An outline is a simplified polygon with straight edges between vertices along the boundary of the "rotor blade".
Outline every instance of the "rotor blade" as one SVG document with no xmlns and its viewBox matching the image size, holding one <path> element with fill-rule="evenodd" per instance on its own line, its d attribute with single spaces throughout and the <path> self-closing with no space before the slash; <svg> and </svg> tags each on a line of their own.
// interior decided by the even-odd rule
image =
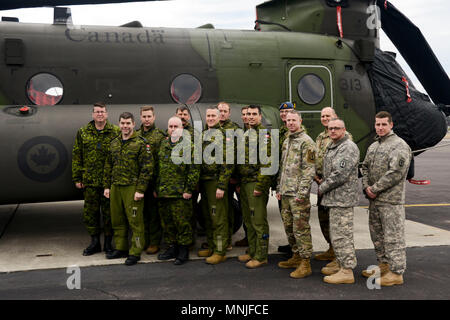
<svg viewBox="0 0 450 320">
<path fill-rule="evenodd" d="M 0 4 L 0 10 L 6 10 L 24 8 L 39 7 L 52 6 L 73 5 L 96 4 L 120 3 L 131 2 L 136 2 L 159 1 L 165 1 L 163 0 L 2 0 Z"/>
<path fill-rule="evenodd" d="M 376 0 L 381 12 L 381 20 L 382 28 L 392 42 L 397 48 L 417 77 L 435 104 L 440 104 L 450 105 L 450 79 L 440 63 L 418 27 L 415 25 L 388 1 L 380 0 Z"/>
</svg>

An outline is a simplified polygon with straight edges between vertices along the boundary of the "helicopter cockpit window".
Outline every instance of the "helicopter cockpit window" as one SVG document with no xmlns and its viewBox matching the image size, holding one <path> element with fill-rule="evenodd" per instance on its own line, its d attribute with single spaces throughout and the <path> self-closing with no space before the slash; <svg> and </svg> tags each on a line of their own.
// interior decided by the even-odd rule
<svg viewBox="0 0 450 320">
<path fill-rule="evenodd" d="M 184 104 L 193 104 L 197 102 L 200 98 L 202 93 L 202 87 L 200 81 L 195 77 L 189 74 L 180 74 L 173 80 L 170 88 L 170 92 L 172 97 L 177 103 Z"/>
<path fill-rule="evenodd" d="M 306 103 L 312 105 L 318 104 L 325 96 L 325 85 L 321 78 L 314 74 L 307 74 L 300 79 L 297 88 L 298 93 L 301 99 Z"/>
<path fill-rule="evenodd" d="M 37 105 L 55 105 L 61 101 L 63 94 L 63 86 L 61 82 L 58 78 L 51 74 L 47 73 L 40 73 L 35 75 L 28 81 L 27 88 L 27 95 L 31 102 Z"/>
</svg>

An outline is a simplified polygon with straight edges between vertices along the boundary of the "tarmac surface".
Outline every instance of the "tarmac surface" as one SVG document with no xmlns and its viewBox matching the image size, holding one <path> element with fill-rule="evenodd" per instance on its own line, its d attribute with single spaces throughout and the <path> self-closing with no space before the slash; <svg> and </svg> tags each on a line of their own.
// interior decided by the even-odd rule
<svg viewBox="0 0 450 320">
<path fill-rule="evenodd" d="M 275 198 L 271 197 L 268 208 L 270 229 L 269 265 L 255 270 L 248 270 L 235 257 L 244 252 L 245 248 L 234 248 L 230 251 L 226 262 L 215 266 L 206 265 L 202 258 L 196 258 L 196 249 L 191 250 L 191 261 L 182 266 L 176 266 L 171 262 L 158 262 L 155 256 L 143 255 L 139 265 L 128 267 L 123 265 L 124 259 L 108 260 L 100 253 L 86 258 L 80 254 L 90 241 L 81 221 L 82 201 L 0 206 L 0 300 L 21 299 L 66 299 L 70 300 L 89 299 L 132 300 L 136 299 L 213 300 L 219 299 L 244 300 L 274 300 L 333 299 L 380 300 L 429 299 L 448 300 L 450 296 L 450 190 L 450 139 L 445 139 L 439 144 L 444 147 L 428 151 L 416 158 L 416 179 L 429 179 L 432 184 L 425 186 L 407 184 L 406 230 L 407 252 L 407 270 L 404 276 L 405 285 L 370 290 L 371 285 L 361 275 L 361 270 L 376 263 L 368 228 L 367 201 L 361 196 L 361 207 L 355 209 L 354 227 L 358 264 L 355 270 L 355 285 L 331 285 L 323 282 L 320 270 L 326 263 L 312 260 L 313 276 L 296 281 L 288 276 L 292 270 L 279 269 L 276 264 L 285 257 L 277 252 L 277 246 L 287 244 Z M 310 212 L 314 253 L 328 249 L 321 233 L 317 218 L 317 209 L 315 205 Z M 80 289 L 68 289 L 74 286 L 73 277 L 78 272 Z M 242 227 L 233 237 L 233 243 L 243 237 Z M 197 242 L 197 249 L 204 238 L 200 237 Z M 316 203 L 316 196 L 311 194 L 312 203 Z"/>
</svg>

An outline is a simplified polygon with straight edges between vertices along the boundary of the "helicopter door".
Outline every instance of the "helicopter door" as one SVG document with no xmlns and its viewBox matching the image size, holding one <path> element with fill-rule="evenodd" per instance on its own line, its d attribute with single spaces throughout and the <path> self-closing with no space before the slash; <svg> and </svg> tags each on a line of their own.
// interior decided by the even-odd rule
<svg viewBox="0 0 450 320">
<path fill-rule="evenodd" d="M 329 106 L 334 108 L 335 99 L 334 92 L 334 70 L 332 65 L 327 63 L 322 63 L 307 61 L 289 61 L 287 65 L 288 85 L 287 83 L 288 93 L 288 100 L 295 104 L 296 110 L 301 111 L 303 120 L 308 132 L 314 136 L 318 134 L 322 129 L 320 122 L 320 115 L 322 108 Z"/>
</svg>

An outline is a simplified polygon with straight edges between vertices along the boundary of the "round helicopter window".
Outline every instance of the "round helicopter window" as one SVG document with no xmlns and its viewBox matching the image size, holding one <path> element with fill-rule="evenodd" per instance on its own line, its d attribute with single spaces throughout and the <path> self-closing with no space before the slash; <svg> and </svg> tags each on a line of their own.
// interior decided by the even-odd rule
<svg viewBox="0 0 450 320">
<path fill-rule="evenodd" d="M 325 87 L 324 83 L 321 78 L 314 74 L 307 74 L 300 79 L 297 88 L 298 93 L 301 99 L 306 103 L 312 105 L 317 104 L 324 98 L 325 94 Z"/>
<path fill-rule="evenodd" d="M 195 77 L 189 74 L 181 74 L 176 77 L 172 82 L 170 89 L 171 96 L 177 103 L 184 104 L 193 104 L 197 102 L 200 98 L 202 93 L 202 87 L 200 81 Z"/>
<path fill-rule="evenodd" d="M 35 75 L 28 81 L 27 88 L 27 95 L 31 102 L 37 105 L 55 105 L 61 101 L 63 94 L 63 86 L 61 82 L 58 78 L 51 74 L 47 73 L 40 73 Z"/>
</svg>

